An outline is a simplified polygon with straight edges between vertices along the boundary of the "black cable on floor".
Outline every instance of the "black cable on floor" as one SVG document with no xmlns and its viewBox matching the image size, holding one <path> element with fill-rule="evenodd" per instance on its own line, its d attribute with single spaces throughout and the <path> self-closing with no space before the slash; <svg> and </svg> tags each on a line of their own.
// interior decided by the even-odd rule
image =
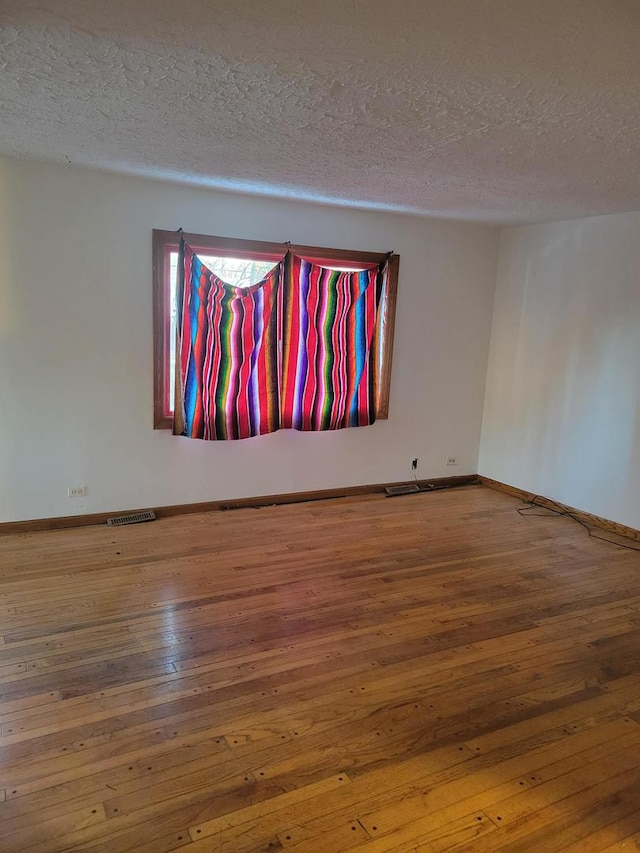
<svg viewBox="0 0 640 853">
<path fill-rule="evenodd" d="M 530 516 L 543 517 L 549 517 L 546 513 L 533 513 L 527 511 L 537 507 L 545 510 L 559 517 L 567 518 L 576 522 L 586 529 L 590 537 L 619 547 L 625 549 L 640 552 L 640 545 L 636 546 L 618 542 L 613 539 L 594 533 L 592 527 L 573 513 L 555 504 L 561 508 L 556 509 L 540 504 L 539 500 L 544 500 L 551 503 L 557 503 L 549 499 L 536 494 L 529 502 L 528 506 L 517 509 L 518 514 L 524 517 Z M 633 539 L 623 534 L 613 534 L 619 537 L 633 542 Z"/>
</svg>

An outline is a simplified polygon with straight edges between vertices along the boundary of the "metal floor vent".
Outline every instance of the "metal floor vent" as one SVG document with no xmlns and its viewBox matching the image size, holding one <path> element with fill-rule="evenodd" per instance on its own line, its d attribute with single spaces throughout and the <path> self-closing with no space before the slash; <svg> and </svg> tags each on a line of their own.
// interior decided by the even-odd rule
<svg viewBox="0 0 640 853">
<path fill-rule="evenodd" d="M 420 487 L 415 483 L 411 484 L 407 484 L 403 485 L 386 487 L 385 491 L 388 496 L 395 496 L 408 494 L 417 492 L 421 491 Z"/>
<path fill-rule="evenodd" d="M 134 513 L 116 517 L 107 518 L 106 523 L 110 526 L 117 526 L 137 523 L 155 520 L 157 515 L 152 511 L 146 511 L 144 512 Z"/>
</svg>

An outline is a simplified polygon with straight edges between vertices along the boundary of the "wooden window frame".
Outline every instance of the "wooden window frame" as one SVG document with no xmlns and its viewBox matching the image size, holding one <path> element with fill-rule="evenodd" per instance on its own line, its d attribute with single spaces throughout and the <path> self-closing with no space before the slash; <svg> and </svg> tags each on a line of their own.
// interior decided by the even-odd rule
<svg viewBox="0 0 640 853">
<path fill-rule="evenodd" d="M 170 279 L 169 254 L 178 250 L 180 238 L 178 232 L 154 229 L 152 247 L 153 294 L 154 378 L 154 430 L 172 429 L 172 416 L 167 409 L 169 383 L 174 379 L 169 374 L 169 319 Z M 363 268 L 386 261 L 387 253 L 364 252 L 302 245 L 294 245 L 187 233 L 183 233 L 184 240 L 197 252 L 232 257 L 279 261 L 288 250 L 309 260 L 330 265 L 345 265 Z M 399 256 L 394 254 L 390 257 L 383 329 L 381 380 L 376 418 L 380 420 L 388 419 L 399 264 Z"/>
</svg>

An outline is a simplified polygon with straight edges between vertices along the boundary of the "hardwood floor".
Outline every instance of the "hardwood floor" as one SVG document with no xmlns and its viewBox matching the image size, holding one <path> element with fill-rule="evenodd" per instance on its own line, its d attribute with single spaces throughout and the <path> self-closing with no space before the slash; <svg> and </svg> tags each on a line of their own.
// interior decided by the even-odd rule
<svg viewBox="0 0 640 853">
<path fill-rule="evenodd" d="M 387 500 L 379 496 L 177 517 L 120 529 L 98 527 L 0 537 L 0 851 L 34 851 L 145 851 L 305 853 L 425 853 L 429 851 L 614 851 L 640 847 L 640 554 L 589 538 L 584 529 L 566 519 L 519 516 L 517 500 L 481 486 Z"/>
</svg>

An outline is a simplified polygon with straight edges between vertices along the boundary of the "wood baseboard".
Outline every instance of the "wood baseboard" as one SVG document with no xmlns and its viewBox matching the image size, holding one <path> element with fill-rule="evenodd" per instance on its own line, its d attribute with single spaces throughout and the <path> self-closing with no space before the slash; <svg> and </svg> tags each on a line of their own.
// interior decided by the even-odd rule
<svg viewBox="0 0 640 853">
<path fill-rule="evenodd" d="M 60 529 L 104 524 L 109 517 L 152 510 L 160 518 L 185 514 L 304 502 L 383 493 L 386 487 L 404 485 L 414 481 L 405 481 L 392 483 L 375 484 L 274 495 L 250 497 L 239 499 L 131 509 L 121 509 L 113 511 L 73 516 L 46 518 L 22 521 L 0 523 L 0 534 L 28 533 L 38 531 Z M 441 478 L 422 479 L 417 482 L 421 485 L 432 484 L 439 486 L 463 486 L 478 483 L 476 474 Z"/>
<path fill-rule="evenodd" d="M 479 475 L 477 479 L 483 485 L 521 499 L 526 502 L 531 502 L 535 497 L 535 503 L 544 508 L 569 513 L 578 520 L 593 527 L 640 542 L 640 531 L 615 522 L 577 509 L 559 502 L 483 476 Z"/>
</svg>

